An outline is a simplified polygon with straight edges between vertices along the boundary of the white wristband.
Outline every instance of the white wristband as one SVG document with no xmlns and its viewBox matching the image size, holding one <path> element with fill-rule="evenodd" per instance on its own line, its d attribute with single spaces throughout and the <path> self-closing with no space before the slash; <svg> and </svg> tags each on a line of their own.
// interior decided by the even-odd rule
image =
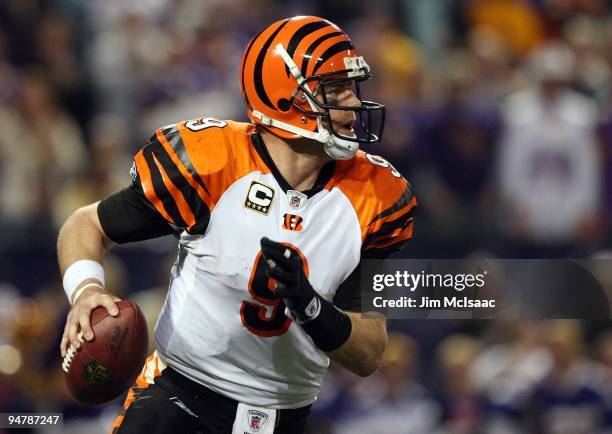
<svg viewBox="0 0 612 434">
<path fill-rule="evenodd" d="M 105 283 L 104 275 L 104 271 L 100 263 L 92 260 L 84 259 L 83 260 L 79 260 L 70 265 L 64 274 L 63 279 L 63 286 L 69 301 L 72 302 L 72 296 L 80 284 L 87 279 L 97 279 L 103 288 Z"/>
</svg>

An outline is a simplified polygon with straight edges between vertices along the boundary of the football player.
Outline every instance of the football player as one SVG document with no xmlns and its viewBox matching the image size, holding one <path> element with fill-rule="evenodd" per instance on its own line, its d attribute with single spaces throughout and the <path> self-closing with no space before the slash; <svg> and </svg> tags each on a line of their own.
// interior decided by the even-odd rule
<svg viewBox="0 0 612 434">
<path fill-rule="evenodd" d="M 178 238 L 178 257 L 171 272 L 168 295 L 155 328 L 156 351 L 147 361 L 111 431 L 115 433 L 304 433 L 309 412 L 330 359 L 356 374 L 367 377 L 378 368 L 387 340 L 385 319 L 362 318 L 358 274 L 361 258 L 385 258 L 411 237 L 416 202 L 408 182 L 384 159 L 358 151 L 359 145 L 379 142 L 384 124 L 384 105 L 361 100 L 359 84 L 370 78 L 370 69 L 341 28 L 326 20 L 308 15 L 279 20 L 256 35 L 244 50 L 239 81 L 251 124 L 203 117 L 160 128 L 134 157 L 131 185 L 94 204 L 78 209 L 65 223 L 58 238 L 58 255 L 65 289 L 72 304 L 61 343 L 62 356 L 70 345 L 80 348 L 79 331 L 86 341 L 94 338 L 89 315 L 99 305 L 116 315 L 118 298 L 105 288 L 101 258 L 114 243 L 127 243 L 173 234 Z"/>
</svg>

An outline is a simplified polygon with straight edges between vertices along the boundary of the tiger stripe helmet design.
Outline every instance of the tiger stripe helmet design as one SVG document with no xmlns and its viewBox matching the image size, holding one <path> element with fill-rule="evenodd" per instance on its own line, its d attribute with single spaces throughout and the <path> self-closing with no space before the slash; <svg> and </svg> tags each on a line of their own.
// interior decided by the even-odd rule
<svg viewBox="0 0 612 434">
<path fill-rule="evenodd" d="M 298 16 L 276 22 L 257 34 L 247 46 L 242 57 L 240 84 L 249 119 L 283 139 L 309 138 L 321 142 L 329 155 L 336 159 L 353 158 L 361 143 L 373 143 L 381 140 L 384 124 L 384 105 L 360 99 L 359 82 L 370 79 L 370 69 L 364 59 L 358 55 L 349 37 L 336 25 L 319 17 L 309 16 Z M 336 105 L 326 97 L 326 86 L 344 84 L 354 85 L 354 92 L 361 104 L 357 106 L 344 106 Z M 351 110 L 358 121 L 356 134 L 349 136 L 340 134 L 331 123 L 330 110 Z M 316 94 L 321 95 L 322 102 L 316 98 Z"/>
</svg>

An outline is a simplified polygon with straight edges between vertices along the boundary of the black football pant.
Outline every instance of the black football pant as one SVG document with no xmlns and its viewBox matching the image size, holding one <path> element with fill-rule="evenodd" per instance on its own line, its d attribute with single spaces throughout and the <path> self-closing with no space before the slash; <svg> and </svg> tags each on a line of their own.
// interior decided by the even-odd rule
<svg viewBox="0 0 612 434">
<path fill-rule="evenodd" d="M 132 402 L 126 402 L 126 406 L 118 418 L 111 432 L 113 434 L 184 434 L 231 434 L 235 418 L 238 402 L 219 394 L 188 379 L 167 366 L 159 376 L 155 377 L 154 384 L 141 388 L 134 386 L 129 394 L 133 396 Z M 299 409 L 278 410 L 274 434 L 300 434 L 305 433 L 310 405 Z"/>
</svg>

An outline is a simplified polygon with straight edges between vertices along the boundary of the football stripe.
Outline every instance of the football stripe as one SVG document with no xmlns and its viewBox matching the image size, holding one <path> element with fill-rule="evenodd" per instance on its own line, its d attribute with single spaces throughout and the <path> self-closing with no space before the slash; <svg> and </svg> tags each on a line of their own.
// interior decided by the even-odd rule
<svg viewBox="0 0 612 434">
<path fill-rule="evenodd" d="M 267 93 L 263 86 L 263 65 L 269 48 L 276 36 L 289 21 L 291 19 L 287 19 L 282 22 L 267 40 L 262 47 L 256 59 L 254 70 L 254 81 L 257 95 L 265 105 L 272 109 L 275 109 L 267 94 Z"/>
</svg>

